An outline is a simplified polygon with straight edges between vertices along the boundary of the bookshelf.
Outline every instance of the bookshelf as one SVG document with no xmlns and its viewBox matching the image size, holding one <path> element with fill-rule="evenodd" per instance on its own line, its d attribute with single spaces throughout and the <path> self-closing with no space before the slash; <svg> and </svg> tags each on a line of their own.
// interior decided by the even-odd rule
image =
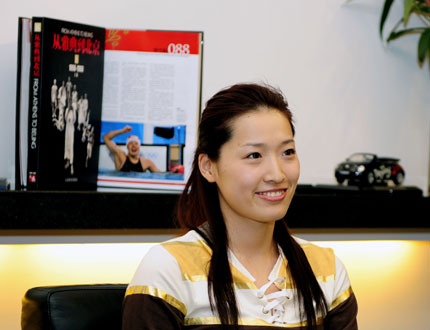
<svg viewBox="0 0 430 330">
<path fill-rule="evenodd" d="M 0 230 L 41 229 L 73 230 L 166 229 L 174 229 L 175 225 L 173 218 L 175 206 L 179 194 L 163 194 L 104 192 L 15 191 L 0 191 L 0 209 L 1 215 Z M 302 228 L 306 229 L 325 228 L 329 229 L 344 228 L 430 228 L 430 223 L 427 218 L 430 208 L 430 197 L 423 197 L 421 190 L 411 187 L 395 188 L 383 187 L 368 189 L 360 189 L 356 187 L 320 186 L 312 186 L 300 185 L 297 190 L 287 215 L 287 220 L 290 228 Z"/>
</svg>

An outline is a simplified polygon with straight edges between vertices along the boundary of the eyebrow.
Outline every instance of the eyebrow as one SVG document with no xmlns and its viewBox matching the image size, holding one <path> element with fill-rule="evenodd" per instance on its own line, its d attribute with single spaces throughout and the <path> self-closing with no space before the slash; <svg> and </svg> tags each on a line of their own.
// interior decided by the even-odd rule
<svg viewBox="0 0 430 330">
<path fill-rule="evenodd" d="M 257 143 L 249 142 L 251 143 L 246 143 L 240 146 L 243 147 L 263 147 L 267 144 L 263 143 Z M 294 143 L 296 141 L 293 139 L 288 139 L 281 142 L 281 145 L 285 145 L 290 143 Z"/>
</svg>

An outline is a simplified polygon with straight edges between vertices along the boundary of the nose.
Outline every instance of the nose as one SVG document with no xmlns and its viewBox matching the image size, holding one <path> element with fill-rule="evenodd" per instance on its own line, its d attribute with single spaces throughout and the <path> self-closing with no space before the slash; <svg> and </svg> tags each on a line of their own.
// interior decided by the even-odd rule
<svg viewBox="0 0 430 330">
<path fill-rule="evenodd" d="M 269 157 L 271 158 L 267 158 L 267 164 L 265 164 L 266 170 L 264 178 L 264 182 L 283 183 L 286 178 L 281 162 L 281 160 L 277 157 Z"/>
</svg>

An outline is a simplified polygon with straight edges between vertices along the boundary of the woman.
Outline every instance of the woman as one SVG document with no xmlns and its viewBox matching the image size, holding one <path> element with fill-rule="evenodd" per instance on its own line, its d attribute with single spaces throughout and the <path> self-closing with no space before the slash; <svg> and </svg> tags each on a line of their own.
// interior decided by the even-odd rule
<svg viewBox="0 0 430 330">
<path fill-rule="evenodd" d="M 151 172 L 160 172 L 160 170 L 152 160 L 140 156 L 140 147 L 141 143 L 139 137 L 136 135 L 129 135 L 126 141 L 127 153 L 118 146 L 113 140 L 118 135 L 129 133 L 132 129 L 130 126 L 126 125 L 121 129 L 110 131 L 103 136 L 104 141 L 109 150 L 113 153 L 115 169 L 124 172 L 145 172 L 147 169 Z"/>
<path fill-rule="evenodd" d="M 73 108 L 69 107 L 71 108 L 66 108 L 65 121 L 65 138 L 64 159 L 66 160 L 65 169 L 68 169 L 70 166 L 70 174 L 73 175 L 74 173 L 74 169 L 73 165 L 74 161 L 74 138 L 75 130 L 76 114 Z"/>
<path fill-rule="evenodd" d="M 292 115 L 282 94 L 271 87 L 252 84 L 241 84 L 222 90 L 208 101 L 199 126 L 199 138 L 191 175 L 178 203 L 177 216 L 181 225 L 191 230 L 187 234 L 154 247 L 145 256 L 127 290 L 124 305 L 123 330 L 140 329 L 238 329 L 274 329 L 279 328 L 302 329 L 356 329 L 357 304 L 345 269 L 330 249 L 324 249 L 291 236 L 285 222 L 285 216 L 295 191 L 299 175 L 299 163 L 295 148 Z"/>
</svg>

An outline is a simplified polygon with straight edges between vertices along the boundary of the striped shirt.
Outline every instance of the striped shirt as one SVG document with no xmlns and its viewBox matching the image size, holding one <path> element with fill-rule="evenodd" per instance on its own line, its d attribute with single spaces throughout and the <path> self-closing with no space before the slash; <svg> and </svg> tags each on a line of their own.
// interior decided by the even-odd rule
<svg viewBox="0 0 430 330">
<path fill-rule="evenodd" d="M 220 329 L 219 317 L 211 311 L 208 294 L 207 274 L 212 251 L 203 238 L 195 231 L 191 230 L 183 236 L 165 242 L 151 248 L 143 259 L 127 289 L 124 303 L 123 322 L 123 330 L 152 329 Z M 264 294 L 264 288 L 258 288 L 253 277 L 229 250 L 229 259 L 237 305 L 239 310 L 239 323 L 242 329 L 275 329 L 280 328 L 305 329 L 307 322 L 300 319 L 296 290 L 287 273 L 287 261 L 281 249 L 279 258 L 268 277 L 268 285 L 275 284 L 280 291 L 274 296 Z M 301 239 L 295 238 L 304 251 L 325 296 L 329 310 L 324 319 L 320 315 L 317 319 L 319 329 L 352 330 L 356 329 L 357 303 L 344 265 L 334 254 L 332 249 L 319 247 Z"/>
</svg>

